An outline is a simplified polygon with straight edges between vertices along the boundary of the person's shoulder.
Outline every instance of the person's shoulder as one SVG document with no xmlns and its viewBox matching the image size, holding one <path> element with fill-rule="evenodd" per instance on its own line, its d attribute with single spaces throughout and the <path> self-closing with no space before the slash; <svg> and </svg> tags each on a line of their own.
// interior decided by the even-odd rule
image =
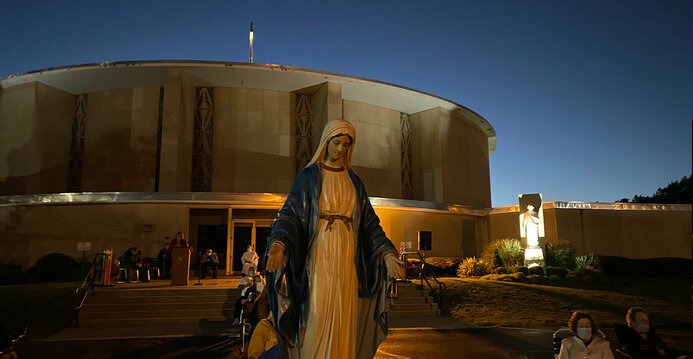
<svg viewBox="0 0 693 359">
<path fill-rule="evenodd" d="M 606 339 L 598 335 L 593 338 L 593 342 L 598 345 L 609 345 L 609 341 Z"/>
<path fill-rule="evenodd" d="M 578 340 L 579 340 L 576 336 L 572 335 L 571 336 L 565 337 L 562 341 L 562 345 L 566 346 L 567 348 L 571 348 L 578 344 Z"/>
</svg>

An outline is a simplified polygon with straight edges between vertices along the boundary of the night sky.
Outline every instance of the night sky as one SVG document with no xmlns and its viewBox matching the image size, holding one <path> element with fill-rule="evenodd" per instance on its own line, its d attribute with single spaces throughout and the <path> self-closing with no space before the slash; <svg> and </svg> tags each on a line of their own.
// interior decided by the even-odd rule
<svg viewBox="0 0 693 359">
<path fill-rule="evenodd" d="M 0 0 L 0 77 L 48 67 L 110 61 L 172 59 L 248 61 L 248 22 L 255 22 L 254 61 L 328 71 L 380 80 L 435 94 L 466 106 L 488 119 L 498 134 L 498 147 L 490 158 L 491 185 L 493 206 L 517 205 L 517 194 L 542 192 L 545 201 L 614 201 L 637 194 L 650 195 L 658 188 L 691 173 L 691 1 L 389 1 L 385 2 L 211 1 L 50 1 Z"/>
</svg>

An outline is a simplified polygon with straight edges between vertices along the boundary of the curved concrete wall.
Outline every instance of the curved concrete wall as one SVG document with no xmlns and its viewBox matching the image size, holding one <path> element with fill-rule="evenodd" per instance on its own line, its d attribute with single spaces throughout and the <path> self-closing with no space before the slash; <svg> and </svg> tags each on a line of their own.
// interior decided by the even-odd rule
<svg viewBox="0 0 693 359">
<path fill-rule="evenodd" d="M 287 192 L 295 177 L 296 115 L 297 95 L 310 94 L 313 113 L 313 143 L 317 141 L 326 122 L 340 118 L 352 121 L 358 131 L 352 165 L 364 181 L 371 196 L 402 198 L 402 133 L 400 120 L 403 113 L 409 115 L 411 126 L 411 155 L 412 199 L 461 204 L 481 208 L 491 207 L 488 163 L 490 136 L 479 126 L 480 117 L 467 109 L 452 110 L 440 106 L 415 113 L 406 113 L 404 108 L 390 108 L 372 103 L 346 99 L 341 90 L 346 84 L 328 81 L 306 88 L 297 88 L 290 91 L 277 90 L 287 84 L 277 84 L 267 88 L 248 88 L 241 83 L 233 87 L 210 83 L 210 77 L 200 77 L 211 70 L 206 68 L 163 66 L 136 69 L 142 73 L 156 71 L 163 73 L 162 86 L 141 86 L 140 75 L 130 88 L 125 78 L 113 82 L 113 89 L 106 83 L 94 87 L 100 90 L 86 93 L 86 111 L 81 191 L 155 191 L 155 182 L 158 175 L 159 191 L 186 192 L 191 190 L 192 153 L 196 87 L 214 88 L 214 119 L 211 186 L 212 192 Z M 0 160 L 0 195 L 67 192 L 75 98 L 78 94 L 72 94 L 36 81 L 23 84 L 15 78 L 4 79 L 0 94 Z M 373 82 L 384 92 L 382 104 L 430 101 L 431 95 L 400 89 L 389 91 L 387 86 Z M 93 69 L 88 72 L 61 73 L 61 83 L 70 82 L 71 89 L 81 81 L 99 81 L 110 69 Z M 159 117 L 161 117 L 160 168 L 156 172 Z M 283 72 L 264 73 L 265 83 L 274 78 L 279 82 Z M 43 79 L 41 74 L 24 75 L 36 80 Z"/>
</svg>

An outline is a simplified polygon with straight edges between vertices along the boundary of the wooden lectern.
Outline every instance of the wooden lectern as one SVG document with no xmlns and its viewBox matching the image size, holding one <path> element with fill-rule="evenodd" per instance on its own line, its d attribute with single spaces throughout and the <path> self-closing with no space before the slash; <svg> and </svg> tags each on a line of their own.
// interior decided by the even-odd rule
<svg viewBox="0 0 693 359">
<path fill-rule="evenodd" d="M 171 285 L 176 286 L 184 286 L 188 285 L 189 281 L 189 275 L 190 261 L 192 249 L 189 247 L 172 247 L 172 259 L 171 274 L 172 280 Z"/>
</svg>

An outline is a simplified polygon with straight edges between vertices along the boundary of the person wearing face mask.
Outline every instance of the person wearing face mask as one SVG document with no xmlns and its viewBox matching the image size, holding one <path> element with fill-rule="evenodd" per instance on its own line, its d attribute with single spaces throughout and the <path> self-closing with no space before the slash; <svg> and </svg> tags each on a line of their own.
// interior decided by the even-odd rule
<svg viewBox="0 0 693 359">
<path fill-rule="evenodd" d="M 598 328 L 590 314 L 578 311 L 574 311 L 568 323 L 569 330 L 574 335 L 563 339 L 559 355 L 559 359 L 613 359 L 614 357 L 608 341 L 604 339 L 603 334 Z"/>
<path fill-rule="evenodd" d="M 648 313 L 642 307 L 632 307 L 627 312 L 626 316 L 627 328 L 622 325 L 616 327 L 616 334 L 623 347 L 624 351 L 634 359 L 645 358 L 656 358 L 654 359 L 676 357 L 670 351 L 656 332 L 654 327 L 650 325 Z"/>
</svg>

